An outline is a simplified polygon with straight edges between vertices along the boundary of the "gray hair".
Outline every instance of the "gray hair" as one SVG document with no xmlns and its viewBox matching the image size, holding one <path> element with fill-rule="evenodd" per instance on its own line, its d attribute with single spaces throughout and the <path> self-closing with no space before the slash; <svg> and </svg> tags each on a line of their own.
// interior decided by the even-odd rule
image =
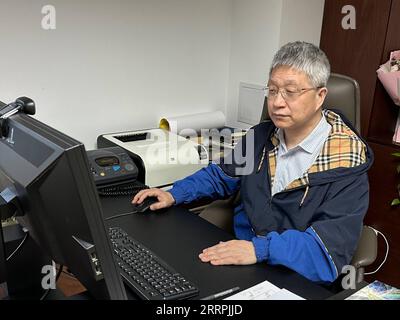
<svg viewBox="0 0 400 320">
<path fill-rule="evenodd" d="M 319 48 L 311 43 L 296 41 L 287 44 L 281 47 L 274 57 L 272 63 L 269 76 L 271 76 L 273 70 L 280 66 L 288 66 L 297 70 L 302 71 L 306 74 L 314 87 L 321 87 L 326 86 L 330 75 L 330 63 L 325 53 Z"/>
</svg>

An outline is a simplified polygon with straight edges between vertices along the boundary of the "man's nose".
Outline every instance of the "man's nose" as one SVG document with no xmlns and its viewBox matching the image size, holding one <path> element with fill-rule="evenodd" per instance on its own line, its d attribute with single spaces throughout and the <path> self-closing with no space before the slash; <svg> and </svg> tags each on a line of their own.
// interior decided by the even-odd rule
<svg viewBox="0 0 400 320">
<path fill-rule="evenodd" d="M 273 102 L 274 106 L 278 107 L 285 106 L 286 104 L 286 102 L 282 95 L 282 91 L 279 91 L 276 96 Z"/>
</svg>

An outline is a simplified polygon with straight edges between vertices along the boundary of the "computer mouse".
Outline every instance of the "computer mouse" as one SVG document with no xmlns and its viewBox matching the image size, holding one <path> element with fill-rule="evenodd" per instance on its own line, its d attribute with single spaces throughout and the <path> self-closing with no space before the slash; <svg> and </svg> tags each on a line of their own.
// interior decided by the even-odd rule
<svg viewBox="0 0 400 320">
<path fill-rule="evenodd" d="M 140 213 L 144 212 L 149 209 L 150 206 L 154 203 L 158 202 L 158 198 L 156 197 L 147 197 L 142 203 L 138 204 L 132 204 L 132 212 L 135 213 Z"/>
</svg>

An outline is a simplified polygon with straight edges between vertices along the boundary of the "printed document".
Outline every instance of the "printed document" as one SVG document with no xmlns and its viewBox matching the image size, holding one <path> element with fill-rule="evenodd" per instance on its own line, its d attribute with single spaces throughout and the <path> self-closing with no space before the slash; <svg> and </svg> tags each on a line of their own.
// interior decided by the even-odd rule
<svg viewBox="0 0 400 320">
<path fill-rule="evenodd" d="M 266 280 L 265 281 L 247 289 L 240 292 L 223 300 L 304 300 L 303 298 L 285 289 L 281 289 Z"/>
</svg>

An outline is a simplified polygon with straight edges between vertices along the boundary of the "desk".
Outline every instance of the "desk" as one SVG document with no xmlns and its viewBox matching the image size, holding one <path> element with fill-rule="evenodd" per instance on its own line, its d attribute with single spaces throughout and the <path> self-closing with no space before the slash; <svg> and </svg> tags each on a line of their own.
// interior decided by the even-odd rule
<svg viewBox="0 0 400 320">
<path fill-rule="evenodd" d="M 363 288 L 369 284 L 365 281 L 363 281 L 357 284 L 355 289 L 350 289 L 344 290 L 341 292 L 328 298 L 328 300 L 344 300 Z"/>
<path fill-rule="evenodd" d="M 233 239 L 232 235 L 222 230 L 184 208 L 173 207 L 166 210 L 155 211 L 150 213 L 134 214 L 116 218 L 106 221 L 106 227 L 118 226 L 124 229 L 134 238 L 141 242 L 168 263 L 180 273 L 195 284 L 200 289 L 200 295 L 194 298 L 198 299 L 223 290 L 238 286 L 243 290 L 263 281 L 267 280 L 279 287 L 287 289 L 307 299 L 326 299 L 333 295 L 330 291 L 308 280 L 295 272 L 283 267 L 268 266 L 265 262 L 248 266 L 213 266 L 208 263 L 202 263 L 197 256 L 203 249 L 219 242 Z M 131 207 L 130 203 L 131 197 L 111 197 L 101 199 L 105 219 L 115 215 L 130 212 Z"/>
</svg>

